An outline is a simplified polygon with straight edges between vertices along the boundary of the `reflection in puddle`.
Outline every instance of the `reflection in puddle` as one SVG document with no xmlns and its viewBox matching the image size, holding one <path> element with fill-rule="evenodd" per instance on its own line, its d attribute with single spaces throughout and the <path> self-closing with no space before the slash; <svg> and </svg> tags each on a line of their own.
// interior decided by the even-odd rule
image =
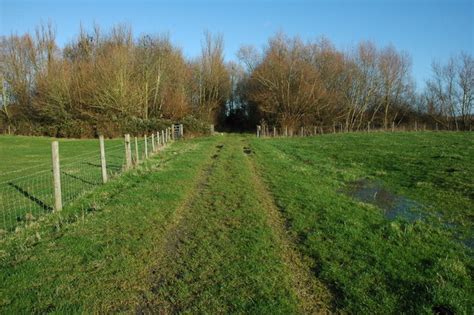
<svg viewBox="0 0 474 315">
<path fill-rule="evenodd" d="M 385 189 L 380 182 L 372 181 L 366 179 L 362 179 L 350 183 L 343 191 L 345 193 L 361 201 L 375 205 L 384 211 L 384 215 L 387 219 L 392 220 L 398 218 L 404 219 L 410 222 L 423 219 L 427 216 L 420 212 L 422 206 L 418 203 L 405 197 L 396 195 Z"/>
<path fill-rule="evenodd" d="M 461 240 L 462 243 L 466 246 L 472 249 L 474 249 L 474 238 L 469 238 Z"/>
<path fill-rule="evenodd" d="M 349 183 L 345 188 L 339 191 L 360 201 L 372 204 L 383 210 L 385 218 L 389 220 L 393 220 L 397 218 L 403 219 L 409 222 L 413 222 L 419 220 L 424 220 L 428 218 L 427 214 L 420 211 L 424 207 L 419 203 L 405 197 L 396 195 L 384 188 L 382 183 L 378 181 L 371 181 L 367 179 L 361 179 Z M 473 250 L 474 246 L 474 237 L 463 238 L 455 231 L 459 228 L 457 224 L 453 223 L 444 222 L 443 226 L 448 229 L 452 230 L 456 240 Z M 436 217 L 441 218 L 440 214 L 434 213 Z"/>
</svg>

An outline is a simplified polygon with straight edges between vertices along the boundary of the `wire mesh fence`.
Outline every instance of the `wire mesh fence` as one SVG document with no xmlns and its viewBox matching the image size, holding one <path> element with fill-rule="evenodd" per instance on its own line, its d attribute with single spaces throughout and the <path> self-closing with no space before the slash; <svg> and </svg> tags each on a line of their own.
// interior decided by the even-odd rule
<svg viewBox="0 0 474 315">
<path fill-rule="evenodd" d="M 53 164 L 41 164 L 39 165 L 0 174 L 0 230 L 11 231 L 22 224 L 27 224 L 50 212 L 55 211 L 55 197 L 57 197 L 53 177 Z M 128 169 L 127 164 L 127 142 L 118 144 L 117 141 L 104 141 L 104 149 L 105 155 L 101 157 L 101 151 L 98 144 L 96 150 L 89 151 L 66 158 L 61 158 L 61 151 L 59 147 L 60 193 L 62 205 L 67 205 L 76 199 L 104 183 L 104 172 L 106 175 L 105 180 L 110 180 L 118 176 Z M 156 131 L 152 136 L 136 138 L 131 138 L 128 150 L 133 167 L 154 154 L 159 149 L 175 137 L 171 135 L 171 127 L 166 133 L 168 137 L 162 138 L 162 131 L 159 138 Z"/>
<path fill-rule="evenodd" d="M 0 183 L 0 210 L 3 221 L 3 229 L 8 231 L 14 229 L 19 223 L 30 221 L 40 214 L 45 212 L 52 211 L 53 198 L 52 177 L 51 170 L 44 170 L 25 176 L 19 177 Z"/>
</svg>

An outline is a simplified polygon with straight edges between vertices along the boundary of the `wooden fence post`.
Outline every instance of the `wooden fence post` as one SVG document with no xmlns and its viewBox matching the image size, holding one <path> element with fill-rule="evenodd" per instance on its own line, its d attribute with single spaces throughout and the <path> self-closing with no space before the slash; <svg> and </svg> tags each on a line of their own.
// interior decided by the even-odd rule
<svg viewBox="0 0 474 315">
<path fill-rule="evenodd" d="M 211 135 L 214 134 L 214 124 L 210 124 L 210 131 Z"/>
<path fill-rule="evenodd" d="M 60 167 L 59 150 L 58 141 L 53 141 L 52 144 L 52 156 L 53 176 L 54 198 L 54 211 L 61 211 L 62 209 L 62 201 L 61 182 Z"/>
<path fill-rule="evenodd" d="M 139 154 L 138 145 L 138 141 L 137 137 L 134 137 L 135 143 L 135 164 L 138 164 L 139 162 Z"/>
<path fill-rule="evenodd" d="M 370 120 L 367 124 L 367 132 L 370 132 Z"/>
<path fill-rule="evenodd" d="M 336 131 L 336 124 L 337 123 L 333 122 L 333 132 L 335 135 Z"/>
<path fill-rule="evenodd" d="M 100 135 L 99 138 L 100 148 L 101 166 L 102 179 L 104 184 L 107 183 L 107 170 L 106 163 L 105 148 L 104 139 L 103 135 Z"/>
<path fill-rule="evenodd" d="M 172 124 L 171 129 L 171 136 L 172 140 L 175 140 L 175 126 L 176 125 Z"/>
<path fill-rule="evenodd" d="M 179 130 L 180 138 L 183 138 L 184 136 L 184 131 L 183 124 L 180 124 L 179 126 Z"/>
<path fill-rule="evenodd" d="M 395 128 L 395 123 L 396 122 L 392 121 L 392 126 L 391 131 L 394 132 Z"/>
<path fill-rule="evenodd" d="M 166 145 L 165 135 L 164 130 L 161 131 L 162 143 L 164 145 Z"/>
<path fill-rule="evenodd" d="M 260 136 L 260 125 L 257 125 L 256 135 L 258 139 Z"/>
<path fill-rule="evenodd" d="M 148 147 L 147 140 L 147 136 L 145 133 L 144 138 L 144 149 L 145 159 L 148 159 Z M 153 144 L 153 140 L 154 140 L 152 136 L 152 142 Z"/>
<path fill-rule="evenodd" d="M 153 153 L 156 152 L 155 141 L 154 137 L 154 133 L 152 131 L 151 139 L 152 151 Z"/>
<path fill-rule="evenodd" d="M 129 170 L 132 166 L 131 147 L 130 139 L 130 135 L 126 133 L 125 138 L 125 150 L 126 166 L 126 170 Z"/>
<path fill-rule="evenodd" d="M 285 126 L 285 130 L 284 134 L 285 132 L 285 137 L 288 137 L 288 128 L 289 127 Z"/>
</svg>

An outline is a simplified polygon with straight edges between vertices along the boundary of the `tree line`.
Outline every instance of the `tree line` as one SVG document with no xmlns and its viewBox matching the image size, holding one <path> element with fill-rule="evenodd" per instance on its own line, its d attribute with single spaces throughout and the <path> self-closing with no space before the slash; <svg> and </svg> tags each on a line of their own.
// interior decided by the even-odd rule
<svg viewBox="0 0 474 315">
<path fill-rule="evenodd" d="M 469 130 L 473 124 L 474 78 L 474 61 L 471 55 L 463 53 L 453 57 L 445 64 L 433 63 L 432 76 L 421 93 L 417 91 L 411 75 L 411 61 L 409 55 L 391 46 L 380 48 L 370 42 L 362 42 L 349 51 L 338 50 L 327 38 L 306 41 L 280 33 L 269 39 L 265 47 L 260 50 L 250 46 L 242 46 L 238 53 L 238 62 L 225 62 L 223 37 L 206 32 L 203 37 L 201 55 L 195 58 L 185 58 L 181 49 L 174 45 L 168 35 L 145 35 L 135 38 L 129 26 L 119 25 L 105 32 L 95 25 L 90 32 L 81 28 L 77 37 L 60 49 L 56 42 L 56 33 L 51 24 L 38 26 L 34 34 L 2 36 L 0 40 L 0 75 L 2 94 L 0 106 L 0 130 L 9 133 L 73 137 L 90 137 L 99 135 L 116 136 L 126 131 L 139 133 L 159 128 L 173 121 L 185 123 L 190 130 L 205 131 L 210 123 L 222 129 L 250 130 L 260 123 L 293 129 L 303 126 L 317 126 L 328 129 L 336 124 L 347 131 L 363 129 L 369 122 L 374 128 L 389 128 L 392 124 L 401 125 L 416 121 L 449 130 Z"/>
<path fill-rule="evenodd" d="M 423 92 L 417 92 L 411 73 L 411 61 L 409 55 L 391 46 L 379 48 L 370 42 L 362 42 L 348 52 L 338 51 L 331 42 L 324 38 L 306 42 L 296 37 L 291 38 L 283 34 L 278 34 L 269 40 L 267 45 L 260 52 L 253 47 L 242 47 L 238 53 L 239 59 L 245 67 L 244 75 L 241 81 L 242 99 L 246 106 L 256 108 L 261 114 L 264 123 L 294 129 L 300 126 L 317 126 L 331 129 L 336 125 L 347 131 L 362 130 L 369 124 L 376 128 L 390 129 L 392 125 L 410 124 L 416 121 L 449 130 L 469 130 L 473 125 L 474 79 L 474 58 L 462 52 L 459 56 L 452 57 L 445 66 L 433 62 L 433 74 Z"/>
<path fill-rule="evenodd" d="M 216 121 L 223 111 L 230 92 L 230 79 L 223 56 L 223 37 L 206 33 L 203 40 L 201 57 L 186 61 L 181 50 L 174 46 L 167 35 L 144 35 L 134 40 L 130 27 L 121 24 L 104 33 L 97 25 L 89 33 L 81 28 L 78 37 L 61 49 L 56 44 L 54 28 L 50 25 L 44 25 L 37 28 L 34 36 L 30 34 L 2 37 L 0 43 L 2 91 L 3 99 L 0 115 L 3 129 L 19 133 L 61 136 L 94 136 L 100 133 L 111 136 L 119 135 L 124 131 L 142 132 L 148 129 L 159 129 L 162 124 L 184 120 L 195 128 Z"/>
</svg>

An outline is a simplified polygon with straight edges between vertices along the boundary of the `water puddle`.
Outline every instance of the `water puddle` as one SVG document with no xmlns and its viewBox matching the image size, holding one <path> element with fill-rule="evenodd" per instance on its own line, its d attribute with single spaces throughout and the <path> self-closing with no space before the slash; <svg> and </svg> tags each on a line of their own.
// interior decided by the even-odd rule
<svg viewBox="0 0 474 315">
<path fill-rule="evenodd" d="M 412 200 L 402 196 L 395 195 L 383 187 L 382 183 L 375 181 L 371 181 L 367 179 L 361 179 L 350 183 L 348 185 L 342 192 L 362 202 L 373 204 L 383 210 L 385 216 L 388 220 L 392 220 L 399 218 L 412 222 L 425 219 L 426 215 L 421 212 L 422 205 Z"/>
<path fill-rule="evenodd" d="M 363 202 L 375 205 L 383 211 L 385 218 L 389 220 L 402 219 L 410 222 L 427 220 L 430 214 L 422 213 L 423 205 L 415 201 L 403 196 L 396 195 L 386 189 L 380 181 L 373 181 L 366 179 L 361 179 L 356 181 L 351 182 L 344 188 L 339 191 L 351 197 Z M 474 249 L 474 238 L 470 237 L 464 238 L 455 232 L 459 227 L 456 223 L 443 222 L 442 224 L 444 228 L 451 230 L 455 239 L 470 249 Z M 439 219 L 442 219 L 441 214 L 437 213 L 432 214 Z"/>
<path fill-rule="evenodd" d="M 474 249 L 474 238 L 468 238 L 466 239 L 461 239 L 461 242 L 467 247 L 471 249 Z"/>
</svg>

